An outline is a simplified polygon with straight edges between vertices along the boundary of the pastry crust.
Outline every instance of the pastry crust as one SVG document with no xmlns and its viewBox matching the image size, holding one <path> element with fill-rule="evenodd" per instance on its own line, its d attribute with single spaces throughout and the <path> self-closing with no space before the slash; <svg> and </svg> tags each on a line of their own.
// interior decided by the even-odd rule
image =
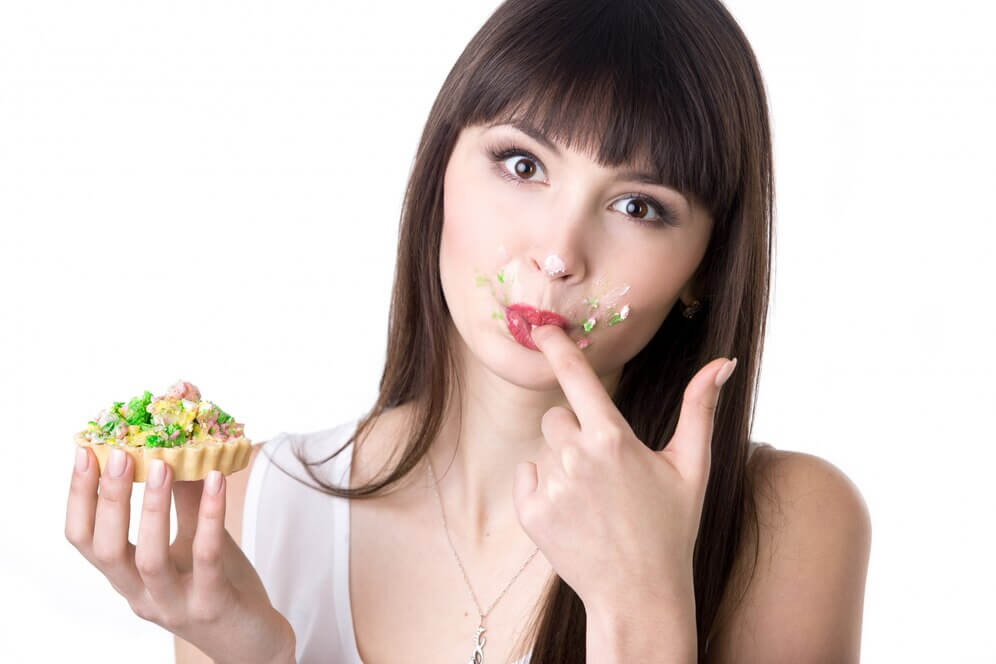
<svg viewBox="0 0 996 664">
<path fill-rule="evenodd" d="M 214 440 L 199 442 L 189 442 L 177 447 L 150 447 L 119 444 L 93 443 L 85 438 L 81 432 L 74 436 L 77 446 L 91 448 L 98 459 L 100 473 L 103 474 L 112 450 L 119 447 L 132 457 L 134 464 L 133 482 L 146 482 L 149 462 L 154 459 L 162 459 L 173 468 L 173 481 L 194 481 L 204 479 L 211 470 L 219 470 L 226 476 L 247 467 L 253 443 L 244 437 L 230 439 L 226 441 Z"/>
</svg>

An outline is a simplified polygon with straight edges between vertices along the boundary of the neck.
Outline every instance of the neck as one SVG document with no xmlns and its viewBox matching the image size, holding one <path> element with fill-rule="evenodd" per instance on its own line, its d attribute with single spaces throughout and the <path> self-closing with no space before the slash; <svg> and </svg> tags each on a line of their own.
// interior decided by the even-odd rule
<svg viewBox="0 0 996 664">
<path fill-rule="evenodd" d="M 458 342 L 462 351 L 458 353 L 462 394 L 452 391 L 445 410 L 441 430 L 429 452 L 448 526 L 453 537 L 462 540 L 468 547 L 483 548 L 496 537 L 529 539 L 518 522 L 513 497 L 516 466 L 524 461 L 537 462 L 546 443 L 540 428 L 541 417 L 553 406 L 571 407 L 554 379 L 553 389 L 530 389 L 509 382 L 486 367 L 470 354 L 462 342 Z M 611 394 L 618 382 L 621 370 L 601 380 Z"/>
</svg>

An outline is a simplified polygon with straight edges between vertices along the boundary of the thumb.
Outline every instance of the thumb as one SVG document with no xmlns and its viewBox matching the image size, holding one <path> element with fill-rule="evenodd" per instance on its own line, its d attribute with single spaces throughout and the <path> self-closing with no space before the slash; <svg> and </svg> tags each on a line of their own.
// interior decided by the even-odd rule
<svg viewBox="0 0 996 664">
<path fill-rule="evenodd" d="M 736 366 L 738 359 L 717 358 L 702 368 L 691 380 L 685 390 L 675 434 L 665 450 L 670 452 L 674 463 L 684 478 L 694 477 L 705 482 L 709 475 L 711 459 L 711 446 L 715 414 L 722 386 L 729 378 Z"/>
</svg>

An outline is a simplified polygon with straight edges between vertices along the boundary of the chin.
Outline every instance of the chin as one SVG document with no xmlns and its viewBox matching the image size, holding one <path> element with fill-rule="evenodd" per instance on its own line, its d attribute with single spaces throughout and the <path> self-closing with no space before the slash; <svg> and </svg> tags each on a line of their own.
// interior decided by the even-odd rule
<svg viewBox="0 0 996 664">
<path fill-rule="evenodd" d="M 537 350 L 532 350 L 521 345 L 508 332 L 503 321 L 492 319 L 474 327 L 468 336 L 461 331 L 461 326 L 454 321 L 452 331 L 458 350 L 468 363 L 476 363 L 481 368 L 509 383 L 525 389 L 544 391 L 558 388 L 559 384 L 543 354 Z"/>
</svg>

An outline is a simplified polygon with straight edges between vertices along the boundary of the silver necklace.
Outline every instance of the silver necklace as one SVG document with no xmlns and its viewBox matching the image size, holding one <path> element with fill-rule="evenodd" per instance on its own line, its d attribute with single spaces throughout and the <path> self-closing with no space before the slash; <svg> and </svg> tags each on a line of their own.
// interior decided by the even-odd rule
<svg viewBox="0 0 996 664">
<path fill-rule="evenodd" d="M 449 545 L 463 574 L 466 586 L 478 610 L 480 621 L 475 633 L 473 641 L 474 645 L 474 650 L 468 664 L 483 664 L 483 647 L 486 641 L 485 634 L 484 620 L 494 606 L 501 598 L 531 560 L 539 550 L 538 546 L 522 565 L 518 571 L 488 608 L 487 611 L 481 611 L 479 603 L 469 581 L 467 574 L 451 540 L 440 495 L 437 488 L 437 483 L 431 462 L 427 458 L 430 480 L 439 505 L 444 527 Z"/>
</svg>

